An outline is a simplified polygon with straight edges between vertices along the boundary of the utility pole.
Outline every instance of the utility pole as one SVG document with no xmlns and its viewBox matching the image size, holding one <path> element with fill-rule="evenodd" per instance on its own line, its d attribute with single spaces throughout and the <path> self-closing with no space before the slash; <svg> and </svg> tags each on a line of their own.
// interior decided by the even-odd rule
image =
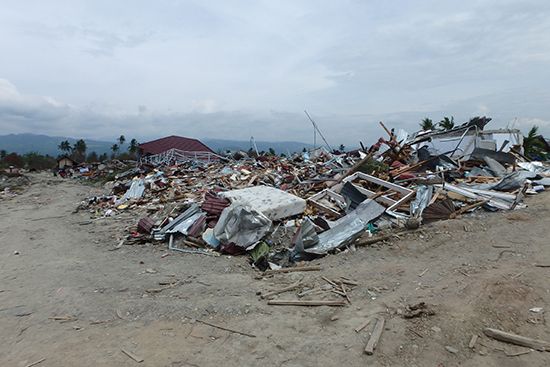
<svg viewBox="0 0 550 367">
<path fill-rule="evenodd" d="M 311 118 L 307 112 L 307 111 L 304 110 L 305 113 L 313 125 L 314 129 L 314 138 L 315 136 L 315 131 L 319 133 L 326 145 L 331 153 L 333 152 L 333 150 L 330 146 L 327 141 L 322 134 L 319 129 L 315 121 Z M 314 143 L 315 145 L 315 142 Z"/>
</svg>

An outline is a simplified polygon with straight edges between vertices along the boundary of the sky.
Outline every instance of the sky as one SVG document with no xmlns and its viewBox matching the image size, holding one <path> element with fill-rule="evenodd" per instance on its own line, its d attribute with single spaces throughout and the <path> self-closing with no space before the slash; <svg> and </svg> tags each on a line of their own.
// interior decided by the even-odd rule
<svg viewBox="0 0 550 367">
<path fill-rule="evenodd" d="M 116 142 L 120 135 L 143 142 L 172 134 L 199 139 L 210 138 L 240 140 L 312 142 L 321 140 L 304 111 L 309 114 L 331 146 L 358 146 L 360 141 L 366 146 L 387 135 L 379 122 L 388 127 L 415 133 L 426 116 L 436 122 L 452 116 L 458 125 L 476 116 L 492 117 L 487 129 L 518 128 L 526 135 L 532 126 L 539 126 L 539 132 L 550 138 L 550 2 L 537 0 L 464 0 L 460 1 L 396 0 L 277 0 L 202 0 L 198 1 L 98 0 L 0 0 L 0 134 L 29 133 Z"/>
</svg>

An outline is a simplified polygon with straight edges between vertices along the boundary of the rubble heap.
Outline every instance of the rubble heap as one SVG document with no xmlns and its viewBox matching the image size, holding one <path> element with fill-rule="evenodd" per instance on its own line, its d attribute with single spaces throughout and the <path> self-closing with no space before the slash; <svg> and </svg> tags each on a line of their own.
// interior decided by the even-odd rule
<svg viewBox="0 0 550 367">
<path fill-rule="evenodd" d="M 489 118 L 475 118 L 466 123 L 447 131 L 424 131 L 410 135 L 403 131 L 388 132 L 389 138 L 381 138 L 372 147 L 347 153 L 331 152 L 321 148 L 287 157 L 249 157 L 243 150 L 231 158 L 202 161 L 198 159 L 164 160 L 155 165 L 149 160 L 117 176 L 109 195 L 90 198 L 81 204 L 79 208 L 90 210 L 97 217 L 111 216 L 123 211 L 141 212 L 136 228 L 129 229 L 132 234 L 121 240 L 119 246 L 148 241 L 167 242 L 170 250 L 209 255 L 216 253 L 248 254 L 253 265 L 261 269 L 287 267 L 299 262 L 388 238 L 392 230 L 414 230 L 431 221 L 456 218 L 463 213 L 479 210 L 498 211 L 519 208 L 525 195 L 533 195 L 550 185 L 550 165 L 528 159 L 522 152 L 522 135 L 516 130 L 483 130 Z"/>
</svg>

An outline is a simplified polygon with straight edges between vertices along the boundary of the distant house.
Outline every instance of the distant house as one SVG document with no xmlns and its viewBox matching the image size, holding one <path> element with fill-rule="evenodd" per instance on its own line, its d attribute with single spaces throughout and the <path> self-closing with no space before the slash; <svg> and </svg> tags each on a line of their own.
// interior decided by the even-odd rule
<svg viewBox="0 0 550 367">
<path fill-rule="evenodd" d="M 163 153 L 172 149 L 188 152 L 195 152 L 216 153 L 201 142 L 199 140 L 172 135 L 167 137 L 155 140 L 138 145 L 142 155 L 155 155 Z"/>
<path fill-rule="evenodd" d="M 220 160 L 219 156 L 209 148 L 198 140 L 173 135 L 171 136 L 155 140 L 138 145 L 141 157 L 140 160 L 141 163 L 161 164 L 173 164 L 177 162 L 183 162 L 191 160 L 197 162 L 207 163 L 216 162 Z"/>
<path fill-rule="evenodd" d="M 58 159 L 57 160 L 57 167 L 61 169 L 61 168 L 66 167 L 75 167 L 79 164 L 75 160 L 66 155 L 65 155 Z"/>
</svg>

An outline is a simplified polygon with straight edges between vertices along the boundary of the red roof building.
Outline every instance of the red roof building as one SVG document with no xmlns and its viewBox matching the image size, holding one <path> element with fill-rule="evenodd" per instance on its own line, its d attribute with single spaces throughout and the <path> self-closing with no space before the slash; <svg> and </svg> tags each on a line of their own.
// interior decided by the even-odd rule
<svg viewBox="0 0 550 367">
<path fill-rule="evenodd" d="M 141 149 L 142 155 L 156 155 L 167 151 L 171 149 L 176 149 L 188 152 L 201 152 L 216 153 L 198 140 L 173 135 L 163 138 L 140 144 L 138 147 Z"/>
</svg>

